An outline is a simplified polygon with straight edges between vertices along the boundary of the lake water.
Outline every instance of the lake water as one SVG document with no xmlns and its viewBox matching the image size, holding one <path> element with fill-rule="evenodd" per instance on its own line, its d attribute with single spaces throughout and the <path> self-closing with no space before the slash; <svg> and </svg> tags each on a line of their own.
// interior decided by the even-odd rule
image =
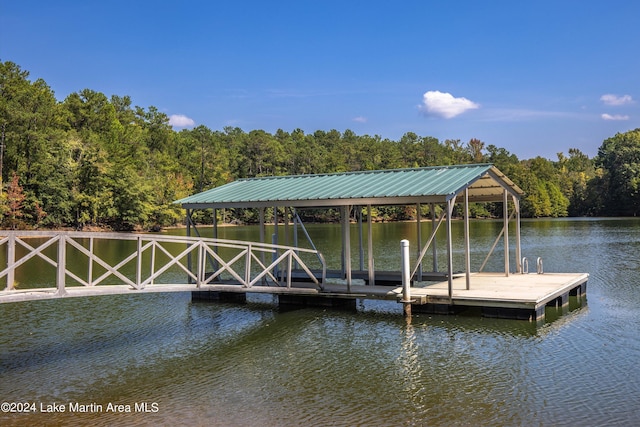
<svg viewBox="0 0 640 427">
<path fill-rule="evenodd" d="M 587 304 L 562 316 L 548 308 L 547 317 L 553 320 L 537 327 L 529 322 L 462 316 L 415 315 L 408 324 L 395 303 L 361 303 L 357 313 L 317 309 L 280 311 L 265 297 L 243 305 L 192 302 L 189 294 L 126 295 L 0 304 L 0 402 L 13 402 L 13 409 L 29 407 L 30 413 L 0 413 L 0 425 L 74 425 L 331 426 L 514 425 L 567 426 L 638 425 L 640 421 L 640 256 L 640 219 L 564 219 L 524 221 L 522 225 L 523 256 L 543 258 L 545 272 L 589 272 Z M 399 240 L 406 238 L 415 243 L 415 224 L 375 224 L 376 266 L 399 269 Z M 477 269 L 500 229 L 501 222 L 472 222 L 473 267 Z M 335 225 L 309 225 L 309 230 L 321 251 L 336 264 L 340 229 Z M 255 239 L 257 227 L 221 228 L 222 238 Z M 501 268 L 500 247 L 489 267 Z M 456 261 L 462 269 L 462 249 L 456 247 Z M 455 223 L 454 230 L 460 236 L 463 224 Z M 424 240 L 430 225 L 425 223 Z"/>
</svg>

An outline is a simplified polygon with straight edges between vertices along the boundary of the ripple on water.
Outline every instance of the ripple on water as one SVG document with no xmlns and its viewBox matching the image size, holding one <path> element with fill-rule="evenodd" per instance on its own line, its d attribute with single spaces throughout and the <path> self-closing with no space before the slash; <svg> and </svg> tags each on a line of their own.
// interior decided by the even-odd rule
<svg viewBox="0 0 640 427">
<path fill-rule="evenodd" d="M 0 313 L 0 394 L 5 398 L 92 402 L 116 402 L 157 401 L 161 410 L 157 414 L 110 416 L 89 414 L 29 417 L 28 424 L 141 425 L 158 424 L 240 426 L 260 424 L 266 426 L 397 425 L 635 425 L 640 419 L 640 379 L 636 366 L 640 358 L 638 260 L 629 254 L 638 249 L 637 236 L 626 222 L 596 225 L 549 222 L 544 229 L 524 228 L 523 242 L 545 258 L 545 271 L 554 271 L 567 265 L 590 273 L 588 305 L 539 328 L 529 323 L 472 317 L 415 315 L 410 326 L 396 313 L 373 303 L 357 314 L 311 309 L 281 312 L 264 305 L 191 304 L 189 295 L 154 295 L 88 298 L 1 305 Z M 25 425 L 24 418 L 0 418 L 1 425 Z M 544 254 L 547 238 L 554 247 Z M 538 242 L 534 230 L 545 237 Z"/>
</svg>

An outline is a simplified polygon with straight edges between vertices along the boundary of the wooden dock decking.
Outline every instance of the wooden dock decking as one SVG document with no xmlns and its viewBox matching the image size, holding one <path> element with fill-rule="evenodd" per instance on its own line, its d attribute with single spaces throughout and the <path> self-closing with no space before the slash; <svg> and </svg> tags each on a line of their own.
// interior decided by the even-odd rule
<svg viewBox="0 0 640 427">
<path fill-rule="evenodd" d="M 569 295 L 584 296 L 589 275 L 585 273 L 512 274 L 507 276 L 503 273 L 473 273 L 470 280 L 470 290 L 466 289 L 466 277 L 454 278 L 452 297 L 449 298 L 447 281 L 425 284 L 419 283 L 411 287 L 411 298 L 415 312 L 452 313 L 463 307 L 481 307 L 484 316 L 539 320 L 544 317 L 544 306 L 554 303 L 560 306 L 567 304 Z M 402 297 L 402 287 L 351 285 L 352 293 L 362 295 L 366 298 L 379 298 L 399 301 Z M 324 292 L 339 294 L 346 292 L 346 285 L 326 284 Z"/>
</svg>

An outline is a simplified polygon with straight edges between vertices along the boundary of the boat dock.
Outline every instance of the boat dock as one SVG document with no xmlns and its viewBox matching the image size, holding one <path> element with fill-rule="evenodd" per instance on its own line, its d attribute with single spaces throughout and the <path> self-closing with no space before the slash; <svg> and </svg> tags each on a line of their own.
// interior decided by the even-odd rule
<svg viewBox="0 0 640 427">
<path fill-rule="evenodd" d="M 355 307 L 359 299 L 391 300 L 402 304 L 406 317 L 413 312 L 449 314 L 475 308 L 484 316 L 544 321 L 546 305 L 567 306 L 571 295 L 584 301 L 588 273 L 545 273 L 539 257 L 536 263 L 536 273 L 529 274 L 529 263 L 522 253 L 520 233 L 520 197 L 523 191 L 492 165 L 460 165 L 453 166 L 286 177 L 268 177 L 239 180 L 178 201 L 187 211 L 187 237 L 141 234 L 27 231 L 0 230 L 0 246 L 6 253 L 6 264 L 0 263 L 0 279 L 6 283 L 5 291 L 0 291 L 0 303 L 64 297 L 153 292 L 192 292 L 193 299 L 245 301 L 247 293 L 267 293 L 277 295 L 280 305 L 310 305 Z M 416 226 L 412 256 L 407 238 L 400 242 L 400 271 L 376 271 L 373 255 L 372 206 L 403 205 L 415 212 Z M 331 209 L 339 212 L 342 244 L 340 266 L 328 264 L 301 221 L 296 209 Z M 479 256 L 470 249 L 470 203 L 490 202 L 502 205 L 502 227 L 482 262 L 475 258 L 472 265 L 480 265 L 478 271 L 471 271 L 472 257 Z M 217 209 L 257 209 L 260 237 L 260 242 L 217 239 Z M 16 289 L 21 271 L 32 268 L 35 259 L 44 261 L 55 275 L 55 287 L 44 289 Z M 201 237 L 193 221 L 193 209 L 212 209 L 214 238 Z M 456 208 L 463 217 L 464 232 L 458 245 L 463 247 L 464 260 L 454 267 L 454 239 L 452 223 Z M 442 225 L 445 230 L 446 269 L 438 270 L 437 232 Z M 128 250 L 116 255 L 101 251 L 105 241 L 130 241 Z M 425 242 L 421 233 L 421 208 L 428 204 L 431 217 L 431 233 Z M 489 258 L 500 250 L 504 268 L 502 272 L 483 272 Z M 265 228 L 267 209 L 271 210 L 274 232 L 268 244 Z M 356 224 L 359 257 L 352 256 L 352 222 Z M 85 262 L 85 268 L 67 265 L 67 257 Z M 307 238 L 308 246 L 302 246 L 298 240 L 300 232 Z M 366 236 L 363 218 L 366 214 Z"/>
<path fill-rule="evenodd" d="M 543 273 L 541 258 L 537 260 L 536 274 L 529 274 L 527 258 L 522 254 L 520 230 L 520 199 L 524 192 L 492 164 L 477 164 L 406 169 L 352 172 L 328 174 L 250 178 L 240 180 L 175 201 L 187 210 L 187 233 L 196 226 L 190 221 L 193 210 L 212 209 L 214 237 L 217 237 L 217 210 L 227 208 L 254 209 L 258 212 L 261 242 L 266 240 L 265 225 L 266 209 L 272 209 L 273 223 L 283 225 L 283 237 L 276 228 L 271 242 L 277 245 L 282 237 L 286 245 L 293 236 L 293 246 L 298 248 L 298 229 L 302 230 L 312 248 L 316 249 L 298 214 L 301 209 L 339 209 L 342 238 L 342 254 L 339 284 L 324 280 L 330 270 L 325 269 L 320 285 L 310 290 L 310 284 L 301 283 L 298 276 L 287 275 L 292 290 L 283 291 L 273 290 L 278 296 L 280 304 L 353 304 L 357 298 L 372 298 L 394 300 L 404 303 L 405 315 L 411 316 L 411 312 L 454 313 L 466 308 L 480 308 L 482 315 L 539 321 L 543 318 L 546 304 L 566 305 L 570 295 L 585 296 L 588 273 Z M 402 271 L 383 272 L 376 270 L 373 255 L 372 206 L 405 206 L 415 211 L 416 229 L 414 242 L 415 258 L 410 261 L 408 240 L 403 240 Z M 477 272 L 472 271 L 469 224 L 471 203 L 487 202 L 502 205 L 502 228 Z M 464 265 L 454 267 L 452 222 L 456 206 L 464 221 L 463 249 L 465 254 Z M 446 270 L 439 270 L 436 236 L 441 225 L 446 229 Z M 484 268 L 497 247 L 501 247 L 504 270 L 496 273 L 484 272 Z M 351 220 L 357 223 L 359 266 L 352 265 Z M 421 211 L 423 205 L 428 205 L 432 224 L 430 237 L 423 240 Z M 367 223 L 366 238 L 364 230 L 364 215 Z"/>
</svg>

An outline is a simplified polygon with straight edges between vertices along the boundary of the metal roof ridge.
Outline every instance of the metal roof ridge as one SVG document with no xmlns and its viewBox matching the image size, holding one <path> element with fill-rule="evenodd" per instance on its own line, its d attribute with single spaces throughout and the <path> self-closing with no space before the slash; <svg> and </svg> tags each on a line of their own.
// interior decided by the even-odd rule
<svg viewBox="0 0 640 427">
<path fill-rule="evenodd" d="M 465 164 L 447 165 L 431 166 L 407 168 L 381 169 L 353 171 L 331 172 L 312 174 L 281 175 L 240 178 L 231 182 L 266 180 L 274 180 L 292 178 L 306 178 L 330 176 L 356 175 L 361 174 L 390 173 L 394 173 L 431 170 L 441 170 L 453 168 L 487 167 L 493 167 L 493 163 L 474 163 L 472 164 Z"/>
</svg>

